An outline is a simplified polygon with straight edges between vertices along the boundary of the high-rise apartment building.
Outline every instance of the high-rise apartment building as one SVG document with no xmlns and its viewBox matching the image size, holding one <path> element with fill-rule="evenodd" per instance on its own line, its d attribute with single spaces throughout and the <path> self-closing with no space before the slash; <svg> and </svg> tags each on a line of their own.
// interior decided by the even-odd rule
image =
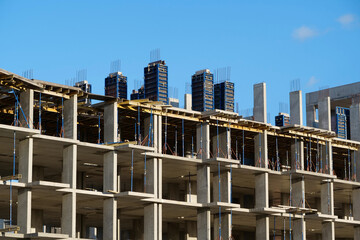
<svg viewBox="0 0 360 240">
<path fill-rule="evenodd" d="M 154 62 L 149 63 L 147 67 L 144 68 L 144 78 L 145 98 L 146 98 L 150 100 L 163 102 L 164 104 L 168 104 L 168 65 L 167 67 L 165 61 L 161 60 L 159 60 Z"/>
<path fill-rule="evenodd" d="M 110 96 L 112 96 L 118 98 L 127 99 L 127 77 L 122 74 L 122 72 L 113 72 L 115 73 L 110 73 L 108 77 L 106 78 L 105 79 L 105 95 Z"/>
<path fill-rule="evenodd" d="M 213 75 L 208 68 L 203 70 L 198 71 L 193 75 L 192 76 L 192 109 L 198 111 L 205 111 L 212 110 L 214 107 L 213 81 Z"/>
<path fill-rule="evenodd" d="M 216 109 L 219 109 L 227 111 L 234 111 L 234 83 L 228 81 L 224 81 L 214 85 L 214 104 Z"/>
<path fill-rule="evenodd" d="M 90 83 L 89 84 L 87 80 L 82 80 L 84 81 L 76 82 L 74 85 L 74 86 L 79 88 L 85 92 L 90 93 L 92 92 L 92 87 Z M 82 98 L 78 100 L 78 102 L 83 103 L 89 105 L 91 104 L 91 99 L 87 98 Z"/>
</svg>

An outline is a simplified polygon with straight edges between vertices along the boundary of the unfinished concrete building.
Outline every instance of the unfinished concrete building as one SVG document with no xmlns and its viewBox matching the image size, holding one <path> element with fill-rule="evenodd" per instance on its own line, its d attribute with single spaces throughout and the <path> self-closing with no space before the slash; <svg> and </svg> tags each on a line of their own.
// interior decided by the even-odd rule
<svg viewBox="0 0 360 240">
<path fill-rule="evenodd" d="M 319 114 L 319 128 L 304 126 L 302 114 L 302 92 L 290 92 L 290 126 L 277 127 L 267 123 L 266 96 L 266 87 L 264 83 L 254 85 L 254 121 L 244 119 L 236 113 L 219 110 L 209 111 L 205 113 L 177 108 L 146 100 L 120 101 L 114 98 L 87 93 L 78 88 L 37 80 L 30 80 L 0 69 L 0 220 L 0 239 L 166 239 L 170 240 L 219 239 L 254 239 L 258 240 L 281 239 L 303 240 L 360 239 L 360 166 L 359 140 L 360 131 L 352 129 L 353 140 L 339 139 L 331 130 L 330 101 L 326 101 L 324 114 Z M 360 125 L 360 103 L 354 101 L 352 121 Z M 83 105 L 77 100 L 85 97 L 101 101 L 90 106 Z"/>
</svg>

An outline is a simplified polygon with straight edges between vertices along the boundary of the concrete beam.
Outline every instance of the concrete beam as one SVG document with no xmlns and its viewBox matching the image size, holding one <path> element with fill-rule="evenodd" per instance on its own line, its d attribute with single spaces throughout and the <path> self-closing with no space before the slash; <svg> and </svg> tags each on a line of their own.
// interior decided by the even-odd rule
<svg viewBox="0 0 360 240">
<path fill-rule="evenodd" d="M 34 96 L 34 92 L 32 89 L 28 89 L 24 92 L 21 92 L 20 95 L 20 103 L 22 110 L 23 111 L 19 110 L 19 119 L 22 127 L 28 127 L 32 129 L 34 128 L 33 120 L 33 116 Z M 24 115 L 25 113 L 26 120 L 25 121 Z"/>
<path fill-rule="evenodd" d="M 64 137 L 67 138 L 73 139 L 77 139 L 77 102 L 78 104 L 77 95 L 76 94 L 69 99 L 64 101 Z"/>
<path fill-rule="evenodd" d="M 118 123 L 118 119 L 117 102 L 112 103 L 108 104 L 104 107 L 104 142 L 106 143 L 110 143 L 117 142 Z"/>
</svg>

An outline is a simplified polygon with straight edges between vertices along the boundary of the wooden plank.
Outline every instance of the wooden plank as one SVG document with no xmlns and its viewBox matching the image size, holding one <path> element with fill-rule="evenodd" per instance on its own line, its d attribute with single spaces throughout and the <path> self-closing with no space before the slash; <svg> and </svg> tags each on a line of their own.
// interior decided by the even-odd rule
<svg viewBox="0 0 360 240">
<path fill-rule="evenodd" d="M 0 180 L 6 182 L 4 181 L 14 180 L 18 180 L 22 178 L 22 174 L 18 174 L 13 176 L 0 177 Z"/>
</svg>

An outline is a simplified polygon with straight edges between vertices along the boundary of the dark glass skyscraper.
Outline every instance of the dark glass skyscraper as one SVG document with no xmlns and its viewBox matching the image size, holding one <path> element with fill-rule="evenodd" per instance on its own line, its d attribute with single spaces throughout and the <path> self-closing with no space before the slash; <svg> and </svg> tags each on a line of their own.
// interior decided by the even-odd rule
<svg viewBox="0 0 360 240">
<path fill-rule="evenodd" d="M 215 109 L 219 109 L 227 111 L 234 111 L 234 83 L 228 81 L 224 81 L 214 85 L 214 95 Z"/>
<path fill-rule="evenodd" d="M 208 111 L 214 109 L 214 105 L 213 84 L 213 74 L 208 69 L 204 69 L 204 70 L 197 71 L 192 77 L 192 109 L 198 111 Z"/>
<path fill-rule="evenodd" d="M 160 101 L 164 103 L 164 104 L 168 104 L 168 68 L 165 64 L 165 61 L 161 60 L 153 62 L 152 62 L 148 64 L 148 66 L 144 68 L 144 80 L 145 98 L 155 101 Z"/>
<path fill-rule="evenodd" d="M 105 95 L 110 96 L 112 96 L 118 98 L 127 99 L 127 77 L 122 74 L 122 72 L 113 72 L 115 73 L 110 73 L 108 77 L 106 78 L 105 79 Z"/>
</svg>

